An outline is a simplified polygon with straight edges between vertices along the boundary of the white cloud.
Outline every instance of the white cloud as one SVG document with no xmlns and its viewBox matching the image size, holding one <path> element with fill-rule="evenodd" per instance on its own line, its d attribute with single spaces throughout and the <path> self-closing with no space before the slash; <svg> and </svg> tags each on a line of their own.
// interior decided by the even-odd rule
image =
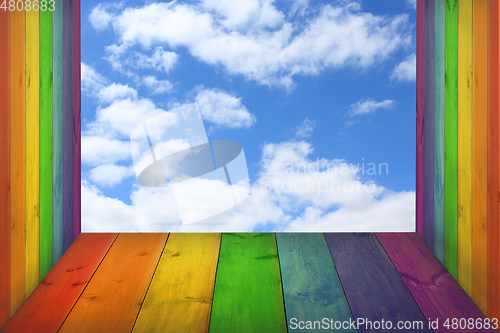
<svg viewBox="0 0 500 333">
<path fill-rule="evenodd" d="M 394 104 L 394 100 L 387 99 L 381 102 L 377 102 L 372 99 L 365 99 L 351 105 L 351 109 L 346 113 L 350 116 L 354 116 L 372 113 L 381 108 L 386 109 L 391 108 Z"/>
<path fill-rule="evenodd" d="M 122 180 L 134 174 L 132 169 L 130 167 L 120 166 L 112 164 L 104 164 L 96 167 L 90 170 L 90 179 L 96 184 L 104 186 L 113 186 L 118 184 L 122 182 Z"/>
<path fill-rule="evenodd" d="M 114 163 L 118 161 L 130 158 L 130 145 L 124 141 L 116 139 L 111 139 L 101 136 L 94 136 L 82 135 L 82 141 L 81 146 L 82 150 L 81 154 L 82 163 L 88 165 L 93 165 L 93 166 L 101 164 Z"/>
<path fill-rule="evenodd" d="M 418 8 L 417 7 L 417 0 L 406 0 L 407 3 L 409 7 L 413 8 L 414 9 Z"/>
<path fill-rule="evenodd" d="M 81 79 L 82 91 L 87 94 L 92 96 L 96 94 L 98 91 L 104 87 L 107 81 L 104 77 L 97 73 L 93 67 L 86 64 L 82 62 L 81 65 Z"/>
<path fill-rule="evenodd" d="M 298 138 L 305 138 L 310 137 L 310 136 L 314 130 L 315 125 L 315 121 L 309 119 L 307 117 L 297 129 L 296 136 Z"/>
<path fill-rule="evenodd" d="M 108 47 L 110 61 L 118 63 L 120 58 L 132 46 L 139 45 L 146 49 L 156 45 L 186 48 L 191 55 L 206 63 L 222 67 L 230 74 L 235 75 L 239 74 L 265 85 L 276 85 L 290 88 L 293 84 L 293 75 L 315 75 L 328 68 L 338 68 L 347 66 L 364 69 L 380 63 L 396 51 L 412 43 L 411 26 L 408 15 L 385 17 L 362 12 L 358 3 L 353 1 L 345 1 L 336 6 L 325 5 L 308 18 L 304 24 L 293 24 L 284 19 L 284 15 L 275 8 L 272 1 L 262 0 L 247 0 L 240 2 L 207 0 L 197 4 L 167 3 L 155 3 L 125 10 L 113 18 L 113 28 L 118 37 L 117 43 Z M 118 69 L 120 64 L 114 64 Z"/>
<path fill-rule="evenodd" d="M 132 59 L 136 67 L 143 68 L 148 68 L 153 69 L 167 73 L 175 67 L 177 61 L 179 56 L 174 52 L 169 52 L 164 50 L 163 47 L 157 47 L 151 56 L 151 58 L 141 53 L 136 52 L 137 59 Z"/>
<path fill-rule="evenodd" d="M 406 58 L 394 68 L 393 72 L 390 79 L 395 79 L 399 81 L 416 81 L 416 54 L 412 54 Z"/>
<path fill-rule="evenodd" d="M 155 78 L 157 77 L 151 76 L 147 76 L 143 78 L 143 80 L 144 85 L 149 88 L 149 92 L 151 95 L 162 94 L 170 93 L 172 91 L 173 85 L 170 81 L 166 80 L 159 80 Z"/>
<path fill-rule="evenodd" d="M 212 89 L 204 89 L 198 90 L 195 100 L 198 104 L 202 115 L 204 119 L 222 127 L 237 128 L 248 128 L 254 124 L 256 120 L 254 115 L 249 112 L 241 102 L 241 99 L 231 95 L 219 89 L 216 88 Z"/>
<path fill-rule="evenodd" d="M 92 25 L 97 31 L 101 31 L 107 28 L 112 20 L 113 16 L 106 11 L 102 6 L 100 3 L 98 6 L 94 8 L 89 16 L 89 20 Z"/>
<path fill-rule="evenodd" d="M 127 85 L 125 85 L 114 83 L 110 85 L 99 90 L 96 96 L 100 101 L 105 103 L 109 103 L 115 100 L 129 98 L 137 99 L 137 91 L 133 88 L 132 88 Z"/>
</svg>

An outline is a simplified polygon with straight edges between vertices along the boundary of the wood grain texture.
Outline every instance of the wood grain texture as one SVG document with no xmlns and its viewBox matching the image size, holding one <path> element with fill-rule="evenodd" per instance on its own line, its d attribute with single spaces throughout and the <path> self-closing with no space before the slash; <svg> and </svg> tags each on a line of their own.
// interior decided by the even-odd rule
<svg viewBox="0 0 500 333">
<path fill-rule="evenodd" d="M 432 250 L 434 246 L 434 168 L 434 144 L 435 124 L 434 120 L 435 86 L 435 78 L 434 74 L 435 70 L 435 0 L 425 0 L 425 90 L 424 113 L 424 207 L 424 241 Z"/>
<path fill-rule="evenodd" d="M 10 310 L 11 315 L 16 311 L 25 299 L 26 286 L 25 281 L 26 263 L 25 250 L 25 111 L 25 12 L 10 11 L 9 24 L 10 64 L 10 89 L 9 93 L 10 109 L 10 192 L 11 197 L 10 206 Z"/>
<path fill-rule="evenodd" d="M 26 78 L 25 82 L 26 114 L 25 118 L 26 134 L 26 157 L 26 181 L 25 179 L 26 212 L 26 295 L 28 295 L 35 289 L 39 282 L 39 255 L 40 245 L 39 241 L 40 229 L 40 208 L 39 195 L 40 191 L 39 176 L 39 169 L 40 165 L 39 154 L 40 143 L 39 128 L 39 108 L 40 104 L 39 85 L 39 70 L 40 66 L 39 59 L 39 42 L 40 38 L 39 31 L 39 11 L 30 10 L 26 12 L 25 16 L 26 30 L 25 35 L 26 41 L 25 60 Z"/>
<path fill-rule="evenodd" d="M 52 87 L 53 83 L 52 76 L 52 64 L 53 60 L 52 55 L 52 23 L 52 12 L 48 11 L 41 11 L 40 14 L 40 273 L 40 281 L 46 275 L 52 266 L 52 215 L 53 211 L 52 170 L 53 163 L 52 156 L 52 108 L 53 102 Z"/>
<path fill-rule="evenodd" d="M 417 0 L 417 38 L 416 69 L 416 232 L 424 239 L 424 159 L 424 115 L 425 111 L 424 107 L 425 103 L 425 0 Z"/>
<path fill-rule="evenodd" d="M 488 155 L 488 0 L 474 0 L 473 6 L 473 109 L 472 176 L 472 270 L 471 294 L 474 301 L 485 314 L 487 313 L 487 305 L 488 249 Z"/>
<path fill-rule="evenodd" d="M 469 295 L 471 295 L 472 271 L 472 155 L 472 87 L 473 83 L 472 70 L 473 65 L 472 60 L 472 4 L 473 0 L 463 0 L 459 2 L 458 57 L 458 173 L 458 280 L 460 284 Z"/>
<path fill-rule="evenodd" d="M 116 240 L 70 313 L 58 332 L 130 332 L 136 319 L 169 234 L 119 234 Z"/>
<path fill-rule="evenodd" d="M 258 234 L 248 233 L 240 234 L 222 234 L 221 246 L 218 264 L 209 332 L 288 332 L 284 310 L 282 289 L 275 235 L 268 233 Z"/>
<path fill-rule="evenodd" d="M 73 148 L 73 233 L 73 239 L 76 239 L 81 232 L 81 29 L 81 5 L 80 0 L 74 0 L 73 9 Z"/>
<path fill-rule="evenodd" d="M 63 204 L 63 252 L 69 247 L 73 240 L 73 158 L 73 59 L 73 10 L 74 0 L 64 1 L 63 10 L 63 57 L 62 61 L 63 69 L 63 125 L 62 129 L 63 137 L 62 145 L 63 151 L 62 185 L 63 189 L 63 194 L 62 198 Z"/>
<path fill-rule="evenodd" d="M 294 318 L 305 321 L 317 321 L 321 322 L 323 318 L 330 318 L 337 321 L 346 322 L 354 320 L 341 284 L 324 238 L 323 234 L 310 233 L 298 234 L 300 233 L 286 234 L 276 234 L 286 313 L 288 319 Z M 320 332 L 325 330 L 319 328 L 303 330 L 294 328 L 293 332 Z M 357 332 L 357 330 L 341 329 L 337 332 Z"/>
<path fill-rule="evenodd" d="M 327 233 L 325 238 L 353 314 L 356 319 L 363 318 L 372 321 L 391 321 L 395 328 L 398 321 L 419 321 L 423 323 L 423 328 L 418 332 L 432 332 L 428 327 L 427 320 L 416 303 L 401 277 L 394 267 L 375 234 L 339 234 Z M 357 327 L 362 332 L 390 332 L 395 330 L 371 329 L 363 324 Z"/>
<path fill-rule="evenodd" d="M 499 110 L 499 79 L 500 75 L 499 58 L 499 10 L 498 1 L 494 0 L 488 1 L 488 23 L 489 27 L 488 32 L 488 139 L 488 318 L 500 318 L 500 283 L 500 259 L 499 244 L 500 240 L 499 225 L 499 149 L 499 129 L 500 123 Z"/>
<path fill-rule="evenodd" d="M 133 332 L 208 332 L 218 258 L 219 254 L 221 235 L 216 233 L 212 234 L 171 234 L 164 249 L 159 263 L 133 329 Z"/>
<path fill-rule="evenodd" d="M 444 264 L 445 243 L 444 202 L 444 192 L 445 186 L 444 182 L 445 172 L 445 19 L 446 5 L 445 1 L 435 1 L 435 92 L 434 119 L 435 123 L 434 144 L 434 220 L 433 241 L 434 239 L 433 251 L 440 261 Z"/>
<path fill-rule="evenodd" d="M 445 266 L 456 280 L 458 277 L 458 182 L 458 0 L 446 0 L 446 6 L 445 49 L 445 129 L 445 225 Z"/>
<path fill-rule="evenodd" d="M 10 196 L 9 157 L 9 14 L 5 11 L 0 11 L 0 111 L 0 328 L 4 326 L 7 321 L 10 317 L 10 260 L 9 256 L 10 242 Z"/>
<path fill-rule="evenodd" d="M 424 242 L 414 233 L 379 233 L 377 235 L 390 258 L 406 284 L 425 316 L 433 321 L 438 319 L 440 324 L 438 329 L 433 332 L 456 332 L 456 330 L 448 330 L 442 324 L 449 318 L 480 318 L 484 320 L 485 316 L 446 269 L 426 246 Z M 494 332 L 494 330 L 477 330 L 473 332 Z"/>
<path fill-rule="evenodd" d="M 116 238 L 117 234 L 81 234 L 28 298 L 7 324 L 2 332 L 48 332 L 57 332 L 90 280 Z"/>
<path fill-rule="evenodd" d="M 63 249 L 63 0 L 55 0 L 55 10 L 53 13 L 53 263 L 57 262 L 64 252 Z"/>
</svg>

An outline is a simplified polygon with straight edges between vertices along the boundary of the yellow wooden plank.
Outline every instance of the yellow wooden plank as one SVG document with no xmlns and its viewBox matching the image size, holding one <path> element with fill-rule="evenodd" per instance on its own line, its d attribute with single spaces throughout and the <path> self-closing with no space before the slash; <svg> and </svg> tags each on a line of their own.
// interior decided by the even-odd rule
<svg viewBox="0 0 500 333">
<path fill-rule="evenodd" d="M 25 83 L 26 91 L 26 158 L 26 187 L 25 191 L 26 199 L 26 295 L 30 294 L 38 284 L 39 280 L 39 11 L 30 10 L 26 12 L 26 40 L 25 59 L 26 79 Z"/>
<path fill-rule="evenodd" d="M 133 332 L 208 332 L 215 279 L 221 238 L 221 234 L 171 234 L 163 253 L 142 307 L 136 322 Z"/>
<path fill-rule="evenodd" d="M 25 50 L 25 13 L 21 11 L 11 11 L 9 17 L 10 73 L 10 120 L 10 141 L 10 248 L 10 313 L 12 316 L 25 299 L 26 286 L 25 281 L 25 165 Z"/>
<path fill-rule="evenodd" d="M 473 9 L 472 4 L 473 0 L 459 0 L 458 47 L 458 162 L 458 280 L 463 289 L 471 296 L 472 270 L 472 261 L 471 257 L 472 253 L 472 87 L 473 83 L 472 70 L 472 15 Z"/>
<path fill-rule="evenodd" d="M 472 298 L 485 315 L 487 314 L 488 272 L 488 188 L 488 69 L 488 0 L 475 0 L 473 10 L 473 151 L 473 194 L 472 255 Z"/>
</svg>

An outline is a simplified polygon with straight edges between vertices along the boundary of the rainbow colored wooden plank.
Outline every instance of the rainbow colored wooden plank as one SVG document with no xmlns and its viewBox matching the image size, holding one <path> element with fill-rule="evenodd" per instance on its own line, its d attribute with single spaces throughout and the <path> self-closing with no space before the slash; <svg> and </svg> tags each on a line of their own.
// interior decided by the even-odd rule
<svg viewBox="0 0 500 333">
<path fill-rule="evenodd" d="M 259 234 L 247 233 L 245 234 L 222 234 L 220 251 L 209 332 L 213 333 L 220 332 L 287 332 L 287 326 L 283 303 L 283 299 L 278 257 L 275 234 Z"/>
<path fill-rule="evenodd" d="M 424 114 L 425 92 L 425 6 L 422 6 L 422 0 L 418 2 L 417 11 L 417 42 L 416 65 L 417 69 L 416 76 L 416 155 L 416 232 L 422 237 L 424 237 L 424 160 Z"/>
<path fill-rule="evenodd" d="M 325 238 L 353 314 L 356 319 L 361 318 L 372 322 L 384 320 L 389 321 L 396 325 L 398 321 L 418 321 L 423 323 L 419 332 L 432 332 L 428 327 L 428 323 L 412 296 L 381 245 L 375 234 L 363 234 L 327 233 Z M 375 332 L 369 326 L 363 325 L 357 328 L 362 332 Z"/>
<path fill-rule="evenodd" d="M 0 11 L 0 52 L 0 328 L 4 326 L 10 316 L 10 293 L 9 289 L 10 283 L 10 262 L 9 258 L 10 236 L 10 194 L 9 186 L 10 182 L 9 175 L 9 16 L 8 12 Z"/>
<path fill-rule="evenodd" d="M 390 258 L 402 277 L 426 318 L 430 318 L 431 321 L 439 320 L 439 329 L 434 329 L 434 332 L 456 332 L 456 330 L 448 329 L 443 325 L 448 318 L 468 318 L 479 319 L 484 322 L 485 316 L 446 269 L 433 254 L 416 233 L 379 233 L 377 235 Z M 474 332 L 494 332 L 494 330 L 475 329 Z"/>
<path fill-rule="evenodd" d="M 435 121 L 434 123 L 435 84 L 435 41 L 434 37 L 435 33 L 435 0 L 425 0 L 425 90 L 424 113 L 424 171 L 425 175 L 424 180 L 424 223 L 423 238 L 427 245 L 432 249 L 434 245 L 433 234 L 434 236 L 434 185 L 435 181 L 434 176 L 434 133 Z"/>
<path fill-rule="evenodd" d="M 295 318 L 299 320 L 322 321 L 324 317 L 343 322 L 349 322 L 354 320 L 323 235 L 322 234 L 308 233 L 302 234 L 294 233 L 292 234 L 276 234 L 286 313 L 288 319 Z M 319 332 L 323 330 L 319 329 L 313 330 L 303 330 L 310 332 Z M 343 332 L 358 332 L 347 329 Z M 293 331 L 302 331 L 297 328 Z"/>
<path fill-rule="evenodd" d="M 221 234 L 170 234 L 168 240 L 135 324 L 132 332 L 208 332 L 213 296 L 213 292 L 221 239 Z"/>
<path fill-rule="evenodd" d="M 81 7 L 80 0 L 73 0 L 73 60 L 73 112 L 73 154 L 72 158 L 73 164 L 73 233 L 73 239 L 76 239 L 81 232 L 81 162 L 80 164 L 81 158 L 81 32 L 80 28 L 81 22 Z"/>
<path fill-rule="evenodd" d="M 500 318 L 500 282 L 500 263 L 499 242 L 500 238 L 499 227 L 499 144 L 500 140 L 499 125 L 500 120 L 499 113 L 499 95 L 500 91 L 499 79 L 500 75 L 499 58 L 499 11 L 500 9 L 496 0 L 490 0 L 488 3 L 488 91 L 488 255 L 488 310 L 487 315 L 491 318 Z"/>
<path fill-rule="evenodd" d="M 445 27 L 445 130 L 444 136 L 445 140 L 445 217 L 445 241 L 445 266 L 456 279 L 458 276 L 458 187 L 458 0 L 446 0 Z"/>
<path fill-rule="evenodd" d="M 487 265 L 488 239 L 487 235 L 488 229 L 488 192 L 487 188 L 488 170 L 488 46 L 488 0 L 474 0 L 473 5 L 473 100 L 472 165 L 472 273 L 471 291 L 472 297 L 483 312 L 487 314 Z"/>
<path fill-rule="evenodd" d="M 53 201 L 52 180 L 53 182 L 52 173 L 53 164 L 52 155 L 52 144 L 53 140 L 52 131 L 52 123 L 53 119 L 52 115 L 53 97 L 52 92 L 53 88 L 52 69 L 52 44 L 53 24 L 51 11 L 40 12 L 40 251 L 40 271 L 39 269 L 40 281 L 46 275 L 52 266 L 52 215 L 53 211 L 52 207 Z"/>
<path fill-rule="evenodd" d="M 84 290 L 116 238 L 118 234 L 81 234 L 73 244 L 42 281 L 12 318 L 2 332 L 57 332 Z"/>
<path fill-rule="evenodd" d="M 26 110 L 25 122 L 26 126 L 26 138 L 25 142 L 26 146 L 26 176 L 25 180 L 26 212 L 26 295 L 29 295 L 36 287 L 39 282 L 39 227 L 40 207 L 39 200 L 40 196 L 39 177 L 39 147 L 39 113 L 40 109 L 39 74 L 39 69 L 40 65 L 39 60 L 39 43 L 40 39 L 39 30 L 39 12 L 32 10 L 25 13 L 26 25 L 25 39 L 26 44 L 25 53 L 26 57 L 25 59 L 26 63 L 25 67 L 26 75 L 25 85 Z"/>
<path fill-rule="evenodd" d="M 25 299 L 26 286 L 25 247 L 25 112 L 25 17 L 24 12 L 12 11 L 9 18 L 10 82 L 10 95 L 9 99 L 10 105 L 10 183 L 10 295 L 10 315 L 16 311 Z"/>
<path fill-rule="evenodd" d="M 444 211 L 444 204 L 445 150 L 445 48 L 445 29 L 446 5 L 445 1 L 435 1 L 435 64 L 434 123 L 435 127 L 434 140 L 434 215 L 433 246 L 434 252 L 441 262 L 444 263 L 444 240 L 445 234 Z"/>
</svg>

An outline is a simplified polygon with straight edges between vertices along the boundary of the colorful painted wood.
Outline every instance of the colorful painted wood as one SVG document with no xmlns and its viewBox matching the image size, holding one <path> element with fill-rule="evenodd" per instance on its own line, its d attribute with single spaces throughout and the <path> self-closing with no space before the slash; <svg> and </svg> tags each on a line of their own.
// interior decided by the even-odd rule
<svg viewBox="0 0 500 333">
<path fill-rule="evenodd" d="M 278 256 L 275 238 L 275 234 L 259 234 L 248 233 L 244 234 L 222 234 L 220 251 L 209 332 L 213 333 L 220 332 L 287 332 L 287 326 L 283 304 L 283 299 Z"/>
<path fill-rule="evenodd" d="M 354 320 L 323 235 L 314 233 L 299 234 L 299 233 L 291 234 L 276 234 L 286 314 L 289 321 L 293 318 L 304 321 L 321 321 L 326 317 L 343 323 Z M 318 327 L 317 329 L 294 329 L 293 332 L 318 332 L 325 331 Z M 357 330 L 344 329 L 336 331 L 349 332 L 357 332 Z"/>
<path fill-rule="evenodd" d="M 73 158 L 73 208 L 73 239 L 76 239 L 81 232 L 81 159 L 81 27 L 81 0 L 74 0 L 73 9 L 73 60 L 73 133 L 72 132 L 73 140 Z"/>
<path fill-rule="evenodd" d="M 58 332 L 130 332 L 136 319 L 169 234 L 120 234 L 102 262 L 99 268 L 64 322 Z"/>
<path fill-rule="evenodd" d="M 133 332 L 208 332 L 213 296 L 213 292 L 219 254 L 221 234 L 170 234 L 161 258 L 134 326 Z"/>
<path fill-rule="evenodd" d="M 417 4 L 417 42 L 416 65 L 417 69 L 416 74 L 416 153 L 416 232 L 423 238 L 424 236 L 424 163 L 425 159 L 424 154 L 424 114 L 425 92 L 425 7 L 420 0 Z"/>
<path fill-rule="evenodd" d="M 84 290 L 116 238 L 118 234 L 83 234 L 78 237 L 70 248 L 55 265 L 12 318 L 2 332 L 57 332 Z"/>
<path fill-rule="evenodd" d="M 448 318 L 471 318 L 485 322 L 486 317 L 434 255 L 417 234 L 413 233 L 377 233 L 378 238 L 424 314 L 432 323 L 438 318 L 439 328 L 434 330 L 435 333 L 444 332 L 456 332 L 457 330 L 448 329 L 443 325 Z M 494 330 L 476 329 L 473 332 L 494 332 Z"/>
<path fill-rule="evenodd" d="M 369 322 L 391 321 L 394 326 L 399 321 L 422 322 L 419 332 L 433 332 L 428 327 L 428 322 L 415 301 L 377 238 L 375 234 L 361 234 L 329 233 L 324 235 L 351 309 L 355 319 L 361 318 Z M 357 328 L 362 332 L 390 332 L 391 330 L 378 329 L 366 325 L 362 325 Z"/>
</svg>

